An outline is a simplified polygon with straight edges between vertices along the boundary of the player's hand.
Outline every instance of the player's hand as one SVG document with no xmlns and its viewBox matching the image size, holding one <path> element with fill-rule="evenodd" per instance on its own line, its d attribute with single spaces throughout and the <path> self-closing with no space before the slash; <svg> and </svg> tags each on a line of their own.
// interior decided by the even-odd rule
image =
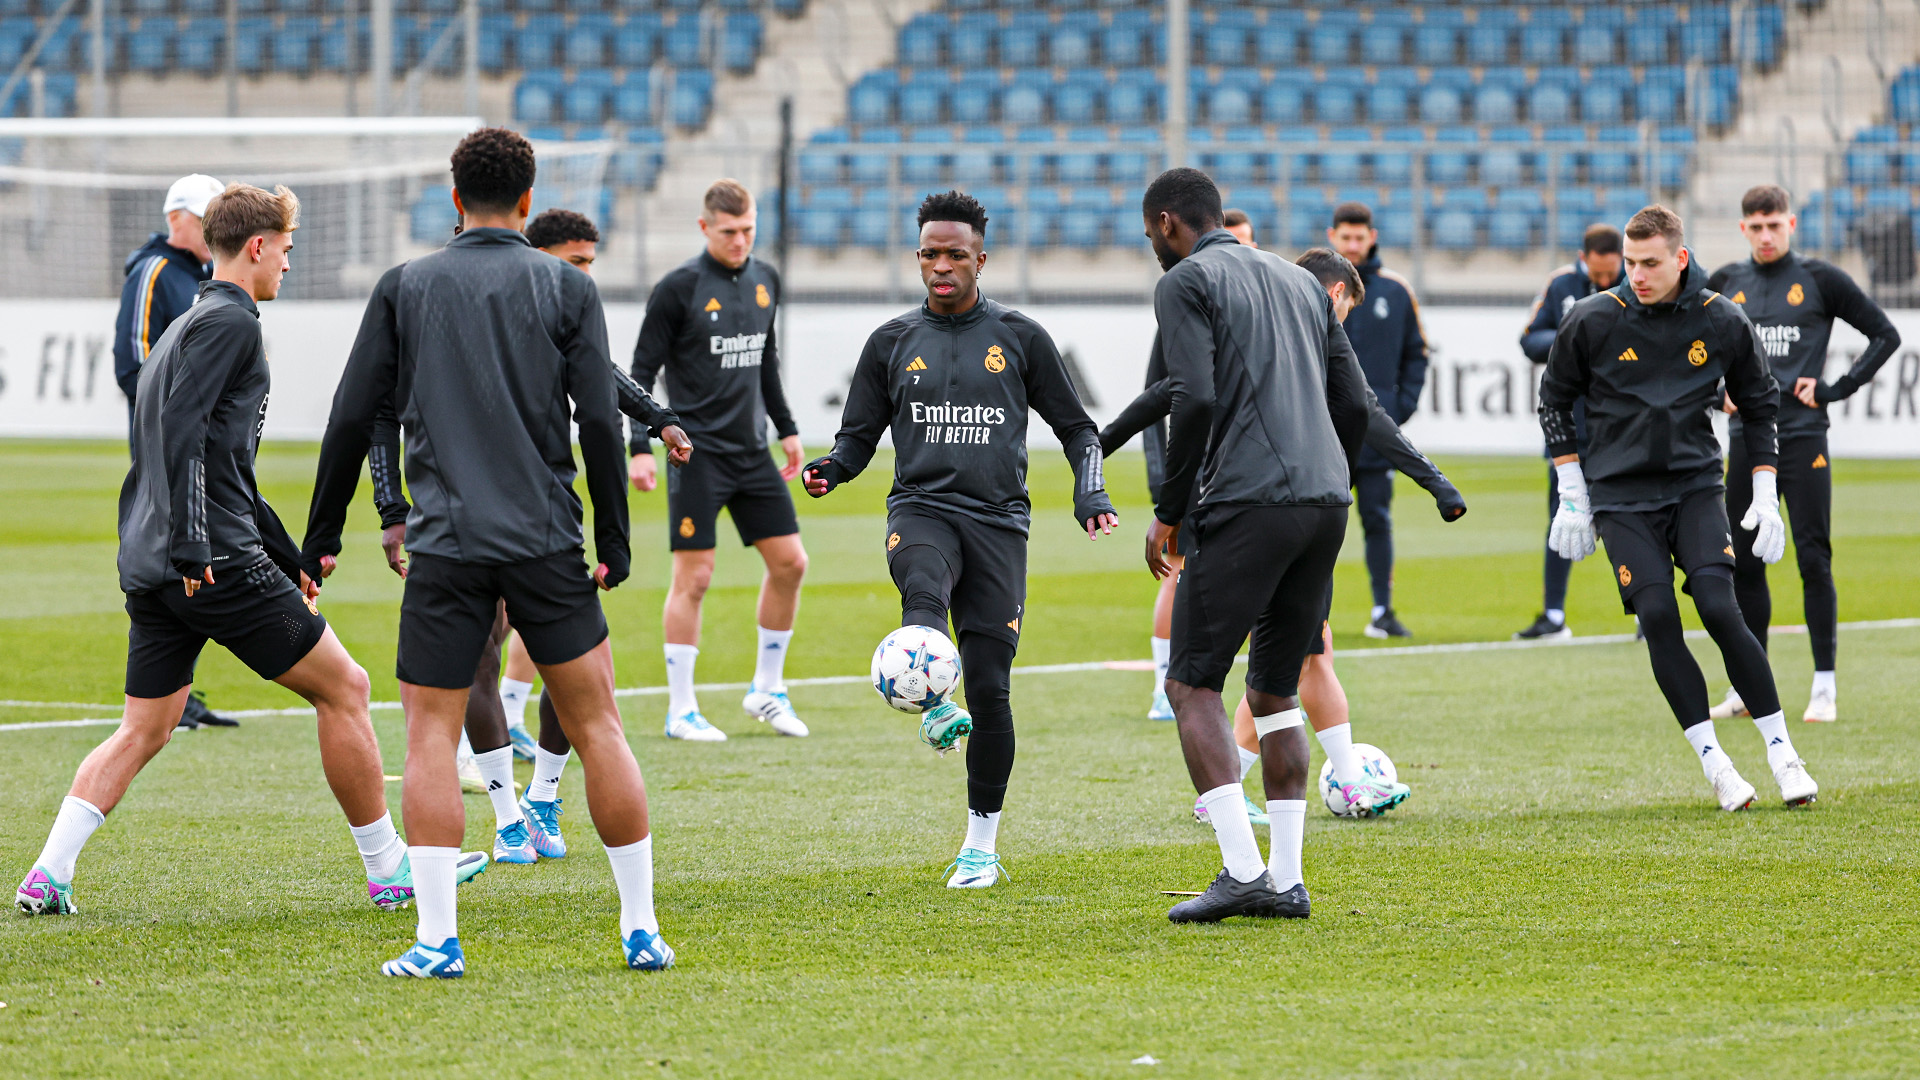
<svg viewBox="0 0 1920 1080">
<path fill-rule="evenodd" d="M 309 601 L 316 600 L 320 592 L 320 586 L 310 578 L 306 571 L 301 570 L 298 583 L 301 594 Z"/>
<path fill-rule="evenodd" d="M 1729 394 L 1723 392 L 1722 411 L 1730 416 L 1738 413 L 1738 406 L 1733 402 Z"/>
<path fill-rule="evenodd" d="M 389 566 L 400 578 L 405 579 L 408 573 L 406 553 L 404 547 L 406 527 L 404 522 L 383 528 L 381 536 L 381 544 Z"/>
<path fill-rule="evenodd" d="M 1453 522 L 1462 517 L 1467 511 L 1467 505 L 1457 488 L 1443 478 L 1436 483 L 1433 493 L 1438 511 L 1444 522 Z"/>
<path fill-rule="evenodd" d="M 780 439 L 780 446 L 786 457 L 786 464 L 779 470 L 783 482 L 789 482 L 801 472 L 803 447 L 798 434 Z"/>
<path fill-rule="evenodd" d="M 1796 379 L 1793 389 L 1793 396 L 1803 404 L 1809 407 L 1817 407 L 1818 403 L 1816 396 L 1819 380 L 1810 376 Z"/>
<path fill-rule="evenodd" d="M 693 450 L 693 444 L 682 428 L 676 425 L 671 425 L 661 430 L 660 440 L 668 449 L 667 455 L 669 464 L 675 467 L 683 466 L 689 461 Z M 647 457 L 651 463 L 651 454 Z"/>
<path fill-rule="evenodd" d="M 1150 523 L 1146 536 L 1146 560 L 1150 571 L 1157 580 L 1166 578 L 1175 571 L 1166 556 L 1166 552 L 1176 550 L 1181 526 L 1177 524 L 1169 525 L 1155 517 Z"/>
<path fill-rule="evenodd" d="M 193 597 L 202 583 L 202 579 L 189 577 L 182 577 L 186 596 Z M 208 585 L 215 584 L 211 566 L 207 566 L 203 573 L 204 583 Z"/>
<path fill-rule="evenodd" d="M 634 489 L 641 492 L 650 492 L 657 487 L 657 463 L 651 452 L 633 455 L 629 462 L 629 477 Z M 667 432 L 663 431 L 663 439 Z"/>
<path fill-rule="evenodd" d="M 1769 565 L 1779 562 L 1784 555 L 1786 540 L 1786 528 L 1778 510 L 1777 474 L 1773 469 L 1761 468 L 1754 470 L 1752 477 L 1753 500 L 1740 523 L 1740 529 L 1756 532 L 1752 553 Z"/>
<path fill-rule="evenodd" d="M 1559 505 L 1553 517 L 1548 539 L 1548 547 L 1561 557 L 1577 562 L 1592 554 L 1597 546 L 1589 496 L 1578 461 L 1557 465 Z"/>
<path fill-rule="evenodd" d="M 592 573 L 593 580 L 602 591 L 610 591 L 614 587 L 608 583 L 607 578 L 610 571 L 608 565 L 604 563 L 598 563 Z"/>
<path fill-rule="evenodd" d="M 809 496 L 815 498 L 822 497 L 846 479 L 845 468 L 828 456 L 822 456 L 806 464 L 801 474 L 803 478 L 803 487 Z"/>
<path fill-rule="evenodd" d="M 320 558 L 319 563 L 322 579 L 328 578 L 337 568 L 337 558 L 332 555 L 325 555 Z"/>
<path fill-rule="evenodd" d="M 1086 519 L 1084 523 L 1089 539 L 1097 541 L 1099 535 L 1112 533 L 1119 523 L 1117 513 L 1110 512 Z"/>
</svg>

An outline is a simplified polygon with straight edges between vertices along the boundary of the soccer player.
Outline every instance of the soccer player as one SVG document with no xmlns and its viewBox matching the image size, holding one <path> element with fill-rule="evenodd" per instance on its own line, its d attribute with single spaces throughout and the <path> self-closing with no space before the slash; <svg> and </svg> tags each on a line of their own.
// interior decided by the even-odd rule
<svg viewBox="0 0 1920 1080">
<path fill-rule="evenodd" d="M 667 395 L 702 453 L 668 478 L 669 540 L 674 565 L 663 617 L 669 700 L 665 729 L 668 738 L 722 742 L 727 737 L 701 714 L 693 688 L 703 601 L 713 574 L 717 514 L 725 506 L 743 543 L 757 548 L 766 566 L 757 607 L 758 639 L 755 672 L 742 709 L 783 736 L 808 735 L 785 692 L 784 669 L 807 562 L 788 484 L 799 472 L 803 448 L 781 387 L 775 326 L 782 281 L 773 267 L 752 257 L 757 211 L 750 192 L 735 180 L 721 179 L 707 189 L 699 224 L 708 244 L 703 252 L 661 278 L 650 296 L 633 359 L 632 378 L 649 391 L 664 368 Z M 657 484 L 657 468 L 644 433 L 634 432 L 629 469 L 634 488 L 649 492 Z M 770 418 L 787 461 L 777 468 L 768 455 L 765 429 Z"/>
<path fill-rule="evenodd" d="M 1170 385 L 1166 466 L 1144 548 L 1149 569 L 1160 579 L 1171 571 L 1163 552 L 1186 526 L 1200 539 L 1179 577 L 1168 687 L 1190 776 L 1209 812 L 1225 865 L 1204 894 L 1169 910 L 1173 922 L 1216 921 L 1236 915 L 1308 917 L 1311 903 L 1299 872 L 1309 754 L 1297 692 L 1301 665 L 1324 620 L 1326 591 L 1346 526 L 1352 458 L 1368 424 L 1363 381 L 1356 363 L 1335 356 L 1350 351 L 1329 296 L 1310 271 L 1240 244 L 1222 228 L 1220 194 L 1210 178 L 1198 170 L 1176 167 L 1151 182 L 1141 203 L 1146 233 L 1165 272 L 1153 300 Z M 1245 807 L 1235 744 L 1220 697 L 1225 678 L 1251 632 L 1247 692 L 1260 742 L 1272 829 L 1272 863 L 1263 863 Z"/>
<path fill-rule="evenodd" d="M 24 914 L 76 914 L 72 891 L 76 861 L 84 844 L 124 796 L 133 779 L 166 744 L 188 698 L 196 659 L 209 639 L 220 643 L 260 675 L 290 689 L 315 706 L 322 766 L 366 866 L 369 898 L 382 907 L 401 907 L 414 893 L 409 854 L 387 811 L 379 748 L 368 717 L 369 678 L 345 650 L 315 605 L 317 586 L 303 570 L 298 550 L 258 488 L 253 466 L 271 381 L 256 306 L 277 297 L 298 223 L 299 201 L 285 186 L 271 192 L 235 183 L 202 207 L 206 241 L 214 257 L 214 277 L 200 286 L 197 300 L 144 355 L 134 421 L 133 464 L 120 493 L 118 567 L 130 622 L 123 724 L 82 762 L 36 864 L 16 891 L 16 905 Z M 470 877 L 484 869 L 486 856 L 477 854 L 456 872 Z M 457 849 L 447 861 L 450 874 L 461 857 Z"/>
<path fill-rule="evenodd" d="M 653 971 L 671 967 L 675 954 L 660 938 L 652 897 L 652 851 L 645 788 L 616 707 L 607 625 L 597 594 L 624 581 L 630 566 L 620 418 L 602 308 L 591 278 L 532 248 L 523 236 L 536 169 L 531 144 L 506 128 L 483 128 L 465 137 L 452 155 L 454 197 L 465 227 L 446 247 L 390 270 L 379 281 L 335 398 L 315 491 L 317 533 L 309 526 L 308 557 L 338 552 L 338 528 L 380 413 L 397 403 L 407 445 L 406 471 L 414 502 L 407 528 L 408 557 L 396 665 L 407 716 L 408 751 L 404 795 L 420 918 L 414 946 L 381 969 L 391 976 L 452 978 L 464 974 L 450 856 L 466 825 L 453 758 L 472 685 L 503 600 L 507 616 L 520 630 L 583 766 L 588 795 L 621 899 L 620 933 L 628 967 Z M 576 427 L 594 519 L 596 565 L 588 563 L 569 427 Z"/>
<path fill-rule="evenodd" d="M 1707 275 L 1686 249 L 1679 215 L 1658 204 L 1641 209 L 1626 225 L 1623 249 L 1626 283 L 1577 302 L 1561 323 L 1541 386 L 1539 416 L 1558 476 L 1560 501 L 1548 542 L 1561 555 L 1575 562 L 1594 552 L 1596 530 L 1615 572 L 1624 607 L 1640 621 L 1656 680 L 1699 759 L 1723 811 L 1750 807 L 1756 795 L 1718 744 L 1702 672 L 1686 645 L 1673 585 L 1675 566 L 1686 573 L 1686 589 L 1744 701 L 1750 704 L 1784 801 L 1789 807 L 1811 803 L 1819 790 L 1792 746 L 1764 649 L 1744 623 L 1732 588 L 1735 548 L 1723 493 L 1720 447 L 1709 420 L 1722 380 L 1740 412 L 1753 495 L 1742 519 L 1756 556 L 1771 564 L 1784 554 L 1785 528 L 1777 509 L 1775 420 L 1781 400 L 1759 336 L 1740 308 L 1707 286 Z M 1588 418 L 1588 451 L 1581 456 L 1571 407 L 1584 395 Z"/>
<path fill-rule="evenodd" d="M 1420 321 L 1418 304 L 1408 280 L 1382 267 L 1370 209 L 1360 202 L 1346 202 L 1336 207 L 1327 236 L 1331 247 L 1354 264 L 1361 274 L 1368 301 L 1348 315 L 1344 328 L 1371 388 L 1394 422 L 1404 424 L 1416 411 L 1427 375 L 1428 351 Z M 1374 601 L 1365 634 L 1370 638 L 1411 637 L 1411 632 L 1400 621 L 1392 606 L 1394 553 L 1390 510 L 1393 487 L 1391 464 L 1375 450 L 1364 448 L 1353 480 L 1365 541 L 1365 557 Z"/>
<path fill-rule="evenodd" d="M 568 850 L 557 819 L 564 811 L 556 790 L 572 751 L 550 698 L 543 695 L 540 706 L 541 730 L 537 743 L 515 722 L 524 712 L 524 700 L 538 671 L 518 635 L 509 631 L 502 608 L 477 670 L 456 758 L 462 790 L 489 795 L 496 817 L 495 862 L 526 865 L 542 858 L 563 858 Z M 411 508 L 404 495 L 397 464 L 400 457 L 396 406 L 384 404 L 373 424 L 373 442 L 366 452 L 376 504 L 383 523 L 382 546 L 391 570 L 404 579 L 407 575 L 405 547 L 406 523 Z M 612 368 L 621 410 L 669 445 L 669 463 L 680 465 L 691 447 L 671 410 L 660 407 L 616 365 Z M 349 474 L 317 483 L 314 509 L 310 515 L 310 539 L 327 538 L 318 548 L 337 552 L 340 523 L 325 504 L 336 482 L 355 482 Z M 553 240 L 552 218 L 564 214 L 563 225 L 569 232 L 594 231 L 590 221 L 568 211 L 549 210 L 528 225 L 528 235 Z M 511 765 L 522 737 L 529 743 L 535 773 L 524 797 L 516 802 Z M 528 670 L 517 707 L 511 704 L 505 679 L 499 677 L 502 655 L 509 647 Z M 575 241 L 560 240 L 556 246 L 574 243 L 573 252 L 587 256 L 586 261 L 565 260 L 590 273 L 592 241 L 583 253 Z M 340 454 L 333 459 L 336 467 L 358 470 L 358 460 Z M 322 578 L 333 573 L 335 555 L 320 555 Z M 370 342 L 377 341 L 384 324 L 373 323 Z"/>
<path fill-rule="evenodd" d="M 127 398 L 131 443 L 138 377 L 142 366 L 167 327 L 194 303 L 201 283 L 210 279 L 212 257 L 205 242 L 203 221 L 208 203 L 223 191 L 223 184 L 208 175 L 191 174 L 173 182 L 162 205 L 169 232 L 152 234 L 146 242 L 127 256 L 124 265 L 124 280 L 116 322 L 113 349 L 116 381 Z M 191 730 L 203 726 L 236 727 L 239 722 L 210 712 L 200 691 L 191 692 L 179 719 L 179 726 Z"/>
<path fill-rule="evenodd" d="M 1578 300 L 1613 287 L 1619 281 L 1621 262 L 1621 234 L 1616 227 L 1597 223 L 1585 229 L 1580 259 L 1556 271 L 1534 303 L 1530 319 L 1520 339 L 1522 350 L 1533 364 L 1545 366 L 1561 321 Z M 1513 635 L 1514 640 L 1561 640 L 1573 637 L 1564 613 L 1571 563 L 1548 547 L 1545 551 L 1543 572 L 1544 608 L 1531 625 Z M 1579 453 L 1585 451 L 1586 419 L 1584 400 L 1575 400 L 1573 411 Z M 1550 463 L 1548 474 L 1549 529 L 1559 502 L 1556 472 Z"/>
<path fill-rule="evenodd" d="M 808 495 L 818 498 L 861 474 L 890 425 L 896 452 L 885 545 L 889 569 L 902 598 L 902 624 L 946 628 L 951 613 L 971 713 L 946 702 L 925 713 L 920 736 L 943 754 L 968 733 L 967 835 L 946 883 L 951 888 L 989 888 L 1001 878 L 997 834 L 1015 750 L 1009 676 L 1023 622 L 1030 505 L 1026 484 L 1028 410 L 1045 420 L 1059 439 L 1075 476 L 1074 518 L 1092 540 L 1119 522 L 1106 492 L 1095 426 L 1080 404 L 1051 336 L 1029 317 L 980 295 L 978 279 L 985 265 L 986 210 L 968 194 L 950 191 L 926 197 L 919 210 L 919 265 L 929 297 L 920 308 L 889 321 L 872 333 L 857 364 L 832 452 L 806 464 L 804 482 Z"/>
<path fill-rule="evenodd" d="M 1740 228 L 1752 249 L 1751 259 L 1722 267 L 1709 280 L 1709 286 L 1742 306 L 1756 327 L 1780 389 L 1778 485 L 1786 503 L 1803 590 L 1803 604 L 1814 663 L 1813 682 L 1803 721 L 1836 721 L 1837 597 L 1831 567 L 1831 463 L 1827 439 L 1827 403 L 1845 399 L 1870 381 L 1901 343 L 1900 334 L 1885 314 L 1846 273 L 1824 261 L 1798 256 L 1790 248 L 1797 221 L 1784 188 L 1763 184 L 1744 193 Z M 1772 609 L 1765 563 L 1751 555 L 1753 535 L 1743 527 L 1737 532 L 1734 584 L 1742 616 L 1764 651 Z M 1867 345 L 1844 374 L 1830 384 L 1823 380 L 1833 319 L 1842 319 L 1869 338 Z M 1742 424 L 1737 415 L 1731 422 L 1727 496 L 1736 504 L 1750 497 L 1749 462 L 1741 436 Z M 1738 690 L 1730 688 L 1724 700 L 1711 711 L 1716 719 L 1748 714 Z M 1729 398 L 1722 407 L 1735 412 Z"/>
</svg>

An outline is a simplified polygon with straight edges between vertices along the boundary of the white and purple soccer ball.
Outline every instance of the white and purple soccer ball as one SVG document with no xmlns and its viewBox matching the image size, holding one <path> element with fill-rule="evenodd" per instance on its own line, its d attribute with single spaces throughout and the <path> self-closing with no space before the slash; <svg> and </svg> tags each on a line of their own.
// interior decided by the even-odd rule
<svg viewBox="0 0 1920 1080">
<path fill-rule="evenodd" d="M 960 682 L 961 670 L 957 649 L 949 638 L 938 629 L 921 625 L 900 627 L 888 635 L 875 650 L 871 666 L 871 677 L 876 691 L 892 708 L 909 713 L 922 713 L 949 699 Z"/>
<path fill-rule="evenodd" d="M 1374 745 L 1356 742 L 1352 748 L 1359 760 L 1363 776 L 1368 779 L 1389 784 L 1397 782 L 1397 770 L 1392 760 Z M 1336 816 L 1344 817 L 1349 816 L 1347 799 L 1334 782 L 1332 763 L 1329 761 L 1323 764 L 1319 779 L 1319 785 L 1325 805 Z"/>
</svg>

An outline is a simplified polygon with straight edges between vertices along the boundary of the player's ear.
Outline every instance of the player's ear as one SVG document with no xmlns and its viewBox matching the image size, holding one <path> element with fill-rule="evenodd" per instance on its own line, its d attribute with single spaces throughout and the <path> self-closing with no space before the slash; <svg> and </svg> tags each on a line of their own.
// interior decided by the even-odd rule
<svg viewBox="0 0 1920 1080">
<path fill-rule="evenodd" d="M 525 218 L 530 216 L 531 208 L 531 189 L 522 193 L 516 205 L 516 212 L 518 217 Z"/>
</svg>

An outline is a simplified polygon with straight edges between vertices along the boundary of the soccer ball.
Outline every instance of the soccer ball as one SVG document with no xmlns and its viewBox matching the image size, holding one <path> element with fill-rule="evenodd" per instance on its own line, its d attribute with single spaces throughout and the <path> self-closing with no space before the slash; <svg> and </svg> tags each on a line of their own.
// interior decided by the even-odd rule
<svg viewBox="0 0 1920 1080">
<path fill-rule="evenodd" d="M 871 676 L 875 689 L 892 708 L 909 713 L 922 713 L 947 700 L 959 684 L 961 673 L 957 649 L 948 637 L 938 629 L 914 624 L 893 631 L 876 647 L 871 666 Z"/>
<path fill-rule="evenodd" d="M 1397 770 L 1391 759 L 1376 747 L 1370 744 L 1356 743 L 1352 749 L 1359 759 L 1363 775 L 1367 778 L 1390 784 L 1397 782 Z M 1335 816 L 1348 817 L 1345 797 L 1334 784 L 1332 761 L 1324 763 L 1320 773 L 1319 784 L 1325 805 Z"/>
</svg>

